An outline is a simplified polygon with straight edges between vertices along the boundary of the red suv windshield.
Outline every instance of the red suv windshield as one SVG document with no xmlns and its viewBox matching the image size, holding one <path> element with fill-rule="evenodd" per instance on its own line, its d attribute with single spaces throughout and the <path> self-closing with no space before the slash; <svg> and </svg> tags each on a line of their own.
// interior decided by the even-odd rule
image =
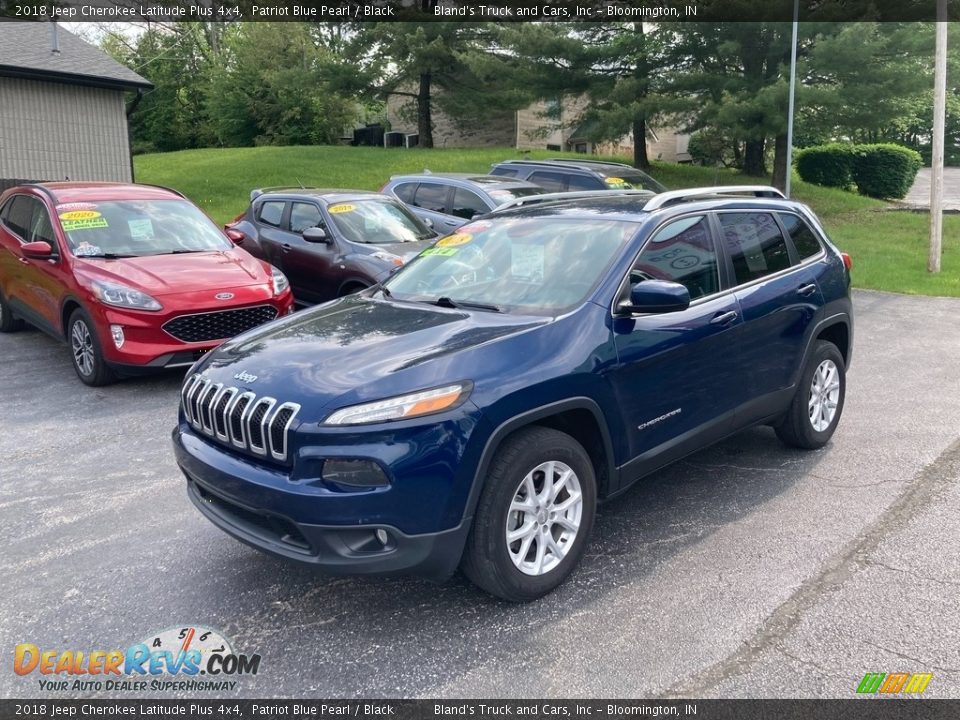
<svg viewBox="0 0 960 720">
<path fill-rule="evenodd" d="M 62 204 L 57 207 L 58 218 L 66 236 L 71 253 L 78 257 L 93 257 L 116 256 L 134 257 L 177 253 L 228 250 L 231 245 L 216 226 L 198 209 L 187 200 L 125 200 Z"/>
</svg>

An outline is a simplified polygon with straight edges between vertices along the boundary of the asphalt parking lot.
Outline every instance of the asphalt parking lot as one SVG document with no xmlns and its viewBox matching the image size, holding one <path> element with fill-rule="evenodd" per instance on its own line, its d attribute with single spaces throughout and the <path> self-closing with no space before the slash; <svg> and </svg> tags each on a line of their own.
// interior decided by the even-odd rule
<svg viewBox="0 0 960 720">
<path fill-rule="evenodd" d="M 66 348 L 36 331 L 0 336 L 0 523 L 4 609 L 0 617 L 0 646 L 5 654 L 24 641 L 49 649 L 122 649 L 164 628 L 200 624 L 222 630 L 241 652 L 262 654 L 259 675 L 240 678 L 235 695 L 250 697 L 851 697 L 865 672 L 932 672 L 926 697 L 960 696 L 960 301 L 858 291 L 855 297 L 855 347 L 844 417 L 830 446 L 813 453 L 785 449 L 767 427 L 745 432 L 657 474 L 601 512 L 588 555 L 570 582 L 543 600 L 523 607 L 496 602 L 458 576 L 442 587 L 411 579 L 327 578 L 267 557 L 227 537 L 199 515 L 188 500 L 169 445 L 182 374 L 133 380 L 102 389 L 86 388 L 75 378 Z M 8 667 L 0 676 L 3 697 L 43 697 L 36 676 L 18 677 Z"/>
</svg>

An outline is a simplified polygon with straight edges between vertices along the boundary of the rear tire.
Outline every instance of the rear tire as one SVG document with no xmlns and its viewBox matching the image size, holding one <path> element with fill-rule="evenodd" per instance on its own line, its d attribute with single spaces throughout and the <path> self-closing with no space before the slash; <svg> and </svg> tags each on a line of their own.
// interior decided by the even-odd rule
<svg viewBox="0 0 960 720">
<path fill-rule="evenodd" d="M 824 446 L 831 438 L 839 422 L 844 405 L 846 384 L 844 359 L 838 348 L 830 342 L 819 340 L 816 344 L 804 369 L 790 408 L 775 430 L 781 441 L 790 446 L 805 449 L 816 449 Z"/>
<path fill-rule="evenodd" d="M 596 505 L 596 483 L 594 470 L 588 454 L 573 437 L 551 428 L 532 426 L 513 433 L 498 449 L 490 465 L 462 560 L 462 570 L 473 583 L 493 595 L 512 602 L 527 602 L 543 596 L 561 584 L 577 565 L 585 550 L 594 520 Z"/>
<path fill-rule="evenodd" d="M 95 326 L 84 311 L 76 308 L 71 315 L 67 327 L 67 340 L 70 347 L 74 368 L 81 381 L 90 386 L 102 386 L 110 384 L 116 381 L 117 375 L 104 360 L 101 344 L 97 335 Z"/>
<path fill-rule="evenodd" d="M 24 325 L 23 320 L 16 318 L 0 290 L 0 332 L 7 333 L 14 332 L 22 329 Z"/>
</svg>

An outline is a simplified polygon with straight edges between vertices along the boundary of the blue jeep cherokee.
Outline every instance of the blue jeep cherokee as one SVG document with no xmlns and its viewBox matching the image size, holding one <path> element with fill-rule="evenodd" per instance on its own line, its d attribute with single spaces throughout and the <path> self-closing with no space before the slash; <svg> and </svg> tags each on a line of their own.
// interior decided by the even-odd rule
<svg viewBox="0 0 960 720">
<path fill-rule="evenodd" d="M 831 244 L 811 210 L 764 187 L 548 198 L 486 216 L 445 237 L 379 286 L 273 322 L 229 341 L 199 361 L 185 379 L 174 445 L 193 502 L 216 526 L 258 549 L 340 573 L 413 573 L 440 581 L 460 566 L 473 582 L 493 594 L 512 601 L 529 601 L 554 589 L 576 566 L 589 539 L 597 502 L 617 495 L 648 473 L 744 428 L 766 422 L 789 445 L 814 449 L 828 442 L 841 416 L 852 341 L 849 260 Z"/>
</svg>

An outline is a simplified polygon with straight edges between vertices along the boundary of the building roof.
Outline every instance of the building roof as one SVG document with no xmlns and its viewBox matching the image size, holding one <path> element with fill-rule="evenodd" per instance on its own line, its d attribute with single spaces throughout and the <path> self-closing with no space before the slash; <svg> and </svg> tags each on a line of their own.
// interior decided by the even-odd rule
<svg viewBox="0 0 960 720">
<path fill-rule="evenodd" d="M 124 66 L 99 49 L 54 23 L 48 22 L 15 22 L 1 21 L 0 26 L 0 76 L 16 77 L 117 89 L 150 88 L 153 84 Z M 53 51 L 52 33 L 56 29 L 60 53 Z"/>
</svg>

